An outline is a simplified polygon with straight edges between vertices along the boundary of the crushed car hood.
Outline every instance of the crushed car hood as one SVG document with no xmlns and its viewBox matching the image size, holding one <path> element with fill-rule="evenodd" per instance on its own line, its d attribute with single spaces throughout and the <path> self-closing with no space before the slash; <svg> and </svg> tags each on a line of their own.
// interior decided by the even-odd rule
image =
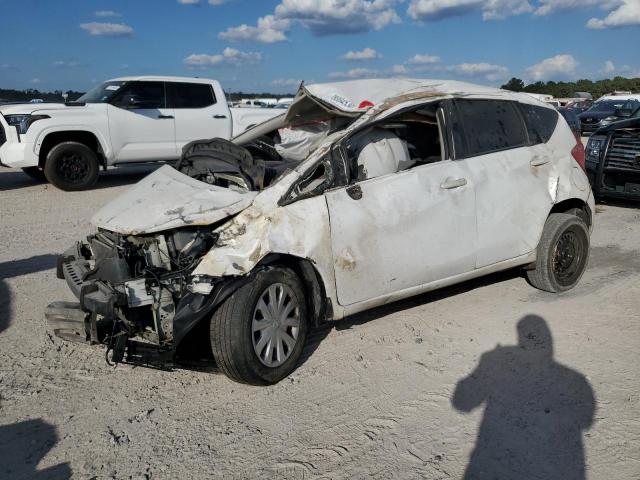
<svg viewBox="0 0 640 480">
<path fill-rule="evenodd" d="M 127 235 L 147 234 L 191 225 L 209 225 L 242 211 L 250 205 L 258 192 L 239 192 L 201 182 L 181 173 L 169 166 L 165 165 L 143 179 L 126 192 L 105 206 L 95 214 L 91 221 L 97 227 Z"/>
</svg>

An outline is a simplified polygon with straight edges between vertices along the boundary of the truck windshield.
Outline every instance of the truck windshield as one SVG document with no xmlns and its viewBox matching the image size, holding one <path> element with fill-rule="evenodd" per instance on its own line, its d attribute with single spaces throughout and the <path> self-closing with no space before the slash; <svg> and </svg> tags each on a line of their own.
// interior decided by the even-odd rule
<svg viewBox="0 0 640 480">
<path fill-rule="evenodd" d="M 109 81 L 95 87 L 80 97 L 76 102 L 93 103 L 107 103 L 120 89 L 127 81 Z"/>
</svg>

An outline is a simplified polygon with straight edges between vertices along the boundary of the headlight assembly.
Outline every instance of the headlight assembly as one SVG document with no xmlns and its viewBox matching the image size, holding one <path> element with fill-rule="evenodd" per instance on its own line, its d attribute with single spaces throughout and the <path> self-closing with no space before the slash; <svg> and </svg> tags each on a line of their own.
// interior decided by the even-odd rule
<svg viewBox="0 0 640 480">
<path fill-rule="evenodd" d="M 39 120 L 51 118 L 47 115 L 31 115 L 25 114 L 23 115 L 7 115 L 5 118 L 8 124 L 15 127 L 19 134 L 23 135 L 26 134 L 31 125 L 35 122 Z"/>
</svg>

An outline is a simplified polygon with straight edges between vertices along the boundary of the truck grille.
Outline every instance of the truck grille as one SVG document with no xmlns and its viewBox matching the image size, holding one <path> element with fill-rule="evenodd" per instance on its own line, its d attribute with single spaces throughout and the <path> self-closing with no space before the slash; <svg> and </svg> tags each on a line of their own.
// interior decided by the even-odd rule
<svg viewBox="0 0 640 480">
<path fill-rule="evenodd" d="M 635 170 L 640 171 L 640 135 L 616 135 L 612 140 L 611 144 L 608 149 L 604 166 L 608 169 L 612 169 Z"/>
</svg>

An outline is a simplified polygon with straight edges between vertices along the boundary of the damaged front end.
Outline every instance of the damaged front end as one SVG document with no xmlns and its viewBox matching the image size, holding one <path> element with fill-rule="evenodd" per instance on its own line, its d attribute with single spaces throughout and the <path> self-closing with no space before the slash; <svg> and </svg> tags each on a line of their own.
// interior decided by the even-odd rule
<svg viewBox="0 0 640 480">
<path fill-rule="evenodd" d="M 213 247 L 218 237 L 211 227 L 186 227 L 166 233 L 146 235 L 125 235 L 102 229 L 87 238 L 87 242 L 78 242 L 58 259 L 57 277 L 64 279 L 79 302 L 55 302 L 48 306 L 45 315 L 55 334 L 65 340 L 91 344 L 101 344 L 107 346 L 107 361 L 112 364 L 121 362 L 169 368 L 174 361 L 176 348 L 191 329 L 221 301 L 225 298 L 232 285 L 219 279 L 192 276 L 192 272 L 202 256 Z"/>
</svg>

